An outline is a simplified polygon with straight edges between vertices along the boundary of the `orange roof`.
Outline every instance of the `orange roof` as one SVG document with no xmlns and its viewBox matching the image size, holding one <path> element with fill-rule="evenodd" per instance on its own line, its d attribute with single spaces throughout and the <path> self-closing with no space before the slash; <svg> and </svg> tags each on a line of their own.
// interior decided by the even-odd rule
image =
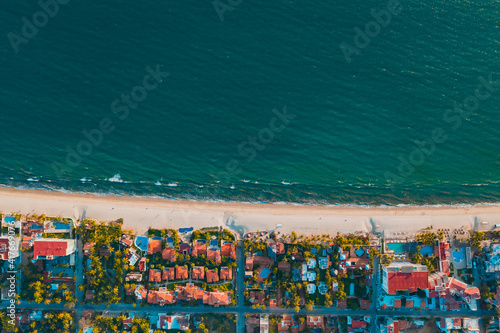
<svg viewBox="0 0 500 333">
<path fill-rule="evenodd" d="M 400 299 L 396 299 L 395 301 L 394 299 L 394 308 L 400 308 L 401 306 L 401 301 Z"/>
<path fill-rule="evenodd" d="M 406 303 L 406 308 L 410 308 L 410 309 L 414 307 L 414 301 L 412 300 L 408 300 Z"/>
<path fill-rule="evenodd" d="M 192 255 L 194 256 L 198 256 L 204 254 L 206 255 L 207 254 L 207 250 L 206 243 L 198 241 L 197 241 L 193 244 L 192 251 Z"/>
<path fill-rule="evenodd" d="M 207 283 L 218 282 L 219 280 L 219 276 L 216 270 L 214 269 L 212 270 L 208 270 L 206 273 L 206 279 Z"/>
<path fill-rule="evenodd" d="M 231 243 L 227 242 L 223 244 L 221 248 L 221 254 L 222 256 L 226 256 L 232 259 L 234 259 L 236 258 L 235 249 L 235 245 Z"/>
<path fill-rule="evenodd" d="M 274 299 L 270 299 L 270 308 L 275 308 L 277 307 L 277 303 L 276 299 L 272 298 Z"/>
<path fill-rule="evenodd" d="M 160 290 L 158 291 L 153 291 L 151 290 L 148 292 L 147 301 L 149 303 L 162 305 L 167 304 L 172 304 L 176 302 L 176 298 L 174 293 L 171 291 L 166 290 L 166 288 L 160 288 Z"/>
<path fill-rule="evenodd" d="M 181 300 L 199 300 L 204 299 L 204 295 L 205 293 L 201 287 L 194 286 L 194 284 L 190 283 L 189 283 L 185 285 L 187 286 L 177 286 L 176 289 L 177 294 L 177 298 Z"/>
<path fill-rule="evenodd" d="M 162 257 L 164 260 L 168 260 L 171 262 L 175 262 L 176 260 L 175 252 L 174 248 L 170 247 L 166 247 L 163 251 L 162 253 Z"/>
<path fill-rule="evenodd" d="M 323 317 L 319 316 L 307 316 L 307 326 L 309 327 L 318 328 L 322 328 L 323 326 Z"/>
<path fill-rule="evenodd" d="M 284 254 L 285 252 L 285 248 L 283 243 L 281 242 L 277 242 L 276 245 L 276 253 L 277 255 Z"/>
<path fill-rule="evenodd" d="M 167 281 L 171 281 L 175 280 L 175 268 L 173 267 L 168 267 L 164 269 L 162 273 L 162 279 Z"/>
<path fill-rule="evenodd" d="M 344 300 L 338 300 L 338 305 L 336 306 L 340 309 L 346 309 L 347 305 L 346 306 L 346 301 Z"/>
<path fill-rule="evenodd" d="M 426 308 L 426 301 L 425 300 L 421 300 L 420 307 L 421 308 L 423 309 Z"/>
<path fill-rule="evenodd" d="M 249 292 L 249 299 L 252 304 L 264 304 L 265 300 L 265 295 L 263 291 L 255 291 L 253 290 Z"/>
<path fill-rule="evenodd" d="M 232 280 L 232 268 L 226 267 L 221 267 L 220 274 L 220 278 L 223 280 Z"/>
<path fill-rule="evenodd" d="M 161 271 L 158 269 L 150 269 L 149 274 L 149 282 L 161 282 L 162 278 L 161 275 Z"/>
<path fill-rule="evenodd" d="M 187 268 L 184 268 L 184 266 L 178 266 L 176 272 L 176 279 L 178 279 L 183 280 L 188 278 L 188 272 Z"/>
<path fill-rule="evenodd" d="M 217 290 L 213 290 L 215 291 L 213 292 L 208 293 L 208 297 L 204 297 L 203 302 L 205 304 L 213 305 L 217 306 L 222 305 L 229 305 L 230 301 L 230 292 L 221 292 Z"/>
<path fill-rule="evenodd" d="M 152 254 L 163 251 L 162 250 L 162 241 L 160 240 L 154 239 L 150 239 L 149 241 L 147 254 Z"/>
<path fill-rule="evenodd" d="M 204 267 L 202 266 L 194 266 L 192 272 L 192 279 L 195 279 L 200 280 L 204 279 L 205 275 Z"/>
<path fill-rule="evenodd" d="M 207 260 L 212 260 L 219 264 L 221 263 L 221 257 L 220 250 L 208 250 L 207 253 Z"/>
</svg>

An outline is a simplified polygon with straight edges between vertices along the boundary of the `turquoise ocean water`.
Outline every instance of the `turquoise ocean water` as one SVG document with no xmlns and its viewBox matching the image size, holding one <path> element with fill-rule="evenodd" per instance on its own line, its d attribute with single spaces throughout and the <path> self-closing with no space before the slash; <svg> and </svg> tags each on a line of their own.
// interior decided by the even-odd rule
<svg viewBox="0 0 500 333">
<path fill-rule="evenodd" d="M 388 1 L 242 1 L 221 21 L 211 1 L 91 1 L 71 0 L 32 37 L 19 44 L 17 54 L 9 41 L 9 32 L 22 36 L 23 16 L 30 21 L 41 9 L 37 1 L 1 1 L 0 6 L 0 138 L 0 184 L 17 187 L 199 199 L 324 204 L 367 204 L 371 205 L 489 203 L 500 202 L 500 87 L 482 87 L 480 103 L 462 117 L 452 110 L 454 103 L 472 102 L 481 77 L 500 82 L 500 4 L 495 1 L 402 1 L 402 11 L 381 27 L 348 63 L 339 44 L 355 46 L 355 26 L 363 30 L 373 18 L 369 11 L 387 9 Z M 114 113 L 110 104 L 142 83 L 148 67 L 159 65 L 170 74 L 121 120 L 122 113 Z M 67 164 L 68 149 L 85 148 L 83 131 L 97 129 L 102 119 L 111 119 L 114 130 L 79 161 Z M 283 130 L 269 134 L 270 121 L 284 109 L 295 116 Z M 446 141 L 435 144 L 434 152 L 419 153 L 417 143 L 431 139 L 433 132 L 446 135 Z M 249 137 L 259 136 L 267 142 L 251 153 Z M 415 164 L 403 166 L 412 157 Z"/>
</svg>

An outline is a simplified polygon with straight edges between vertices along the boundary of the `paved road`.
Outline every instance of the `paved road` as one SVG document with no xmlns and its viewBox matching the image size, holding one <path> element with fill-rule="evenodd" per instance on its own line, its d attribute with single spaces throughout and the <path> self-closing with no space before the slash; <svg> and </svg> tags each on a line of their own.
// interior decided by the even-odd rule
<svg viewBox="0 0 500 333">
<path fill-rule="evenodd" d="M 373 257 L 373 271 L 374 273 L 372 277 L 372 294 L 370 311 L 372 311 L 371 322 L 371 327 L 370 332 L 372 333 L 376 333 L 377 329 L 376 325 L 377 319 L 376 307 L 378 299 L 378 293 L 380 280 L 379 275 L 380 271 L 379 262 L 379 257 L 375 257 L 374 259 Z"/>
<path fill-rule="evenodd" d="M 211 313 L 224 313 L 241 314 L 241 315 L 253 313 L 258 314 L 293 314 L 297 313 L 293 309 L 277 308 L 268 308 L 264 310 L 258 309 L 253 309 L 248 306 L 222 307 L 214 307 L 202 305 L 196 306 L 182 306 L 178 305 L 170 306 L 156 306 L 134 307 L 130 304 L 116 304 L 108 307 L 104 305 L 78 304 L 75 310 L 83 311 L 86 310 L 120 312 L 147 312 L 151 313 L 170 312 Z M 472 311 L 467 309 L 463 309 L 456 311 L 429 310 L 422 310 L 418 311 L 410 309 L 395 310 L 338 310 L 334 308 L 316 308 L 308 312 L 302 308 L 298 314 L 323 316 L 370 316 L 387 317 L 399 316 L 422 317 L 458 317 L 462 316 L 466 317 L 477 318 L 496 315 L 494 310 Z M 16 308 L 21 309 L 54 310 L 66 310 L 63 304 L 39 304 L 32 302 L 23 301 Z M 3 306 L 8 303 L 2 302 Z"/>
<path fill-rule="evenodd" d="M 235 295 L 237 298 L 237 307 L 244 307 L 244 275 L 245 261 L 244 256 L 243 241 L 239 241 L 236 250 L 236 261 L 237 265 L 236 274 L 236 290 Z M 245 316 L 241 313 L 237 313 L 237 333 L 245 333 Z"/>
</svg>

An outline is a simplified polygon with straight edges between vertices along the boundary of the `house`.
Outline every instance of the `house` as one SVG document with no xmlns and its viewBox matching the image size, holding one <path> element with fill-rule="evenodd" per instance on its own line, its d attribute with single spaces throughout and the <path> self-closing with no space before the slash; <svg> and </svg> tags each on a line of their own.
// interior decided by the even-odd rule
<svg viewBox="0 0 500 333">
<path fill-rule="evenodd" d="M 146 288 L 142 285 L 137 285 L 134 292 L 135 296 L 137 300 L 145 300 L 147 296 L 147 292 Z"/>
<path fill-rule="evenodd" d="M 220 279 L 225 280 L 232 280 L 233 276 L 232 275 L 232 268 L 230 267 L 221 267 L 220 272 Z"/>
<path fill-rule="evenodd" d="M 11 247 L 9 244 L 9 237 L 0 237 L 0 260 L 7 260 L 13 258 L 15 258 L 19 256 L 19 241 L 17 238 L 13 238 L 13 242 L 12 247 L 15 247 L 16 251 L 11 251 Z"/>
<path fill-rule="evenodd" d="M 131 248 L 127 249 L 129 250 L 125 253 L 125 257 L 129 260 L 129 265 L 131 266 L 135 266 L 135 265 L 140 258 L 135 249 L 131 247 Z"/>
<path fill-rule="evenodd" d="M 141 273 L 135 272 L 128 272 L 125 278 L 126 283 L 127 282 L 132 281 L 137 282 L 141 282 L 143 277 Z"/>
<path fill-rule="evenodd" d="M 32 247 L 33 245 L 33 241 L 31 236 L 23 236 L 22 239 L 21 244 L 21 248 L 22 250 L 26 250 Z"/>
<path fill-rule="evenodd" d="M 164 269 L 162 272 L 162 280 L 165 281 L 171 281 L 175 280 L 175 268 L 173 267 L 166 267 L 168 268 L 164 268 Z"/>
<path fill-rule="evenodd" d="M 310 284 L 307 284 L 307 290 L 308 294 L 314 294 L 316 291 L 316 285 L 312 283 L 308 283 Z"/>
<path fill-rule="evenodd" d="M 245 316 L 245 319 L 246 333 L 254 333 L 256 329 L 260 327 L 260 319 L 256 316 L 258 315 L 247 315 L 249 316 Z"/>
<path fill-rule="evenodd" d="M 146 259 L 147 258 L 143 257 L 139 260 L 139 270 L 143 272 L 147 271 L 146 270 Z"/>
<path fill-rule="evenodd" d="M 500 270 L 500 243 L 492 243 L 491 245 L 490 243 L 489 251 L 486 253 L 485 268 L 486 273 L 492 273 L 499 272 Z"/>
<path fill-rule="evenodd" d="M 290 330 L 293 332 L 298 332 L 298 322 L 296 321 L 295 320 L 293 315 L 286 314 L 281 316 L 281 321 L 278 321 L 277 326 L 278 324 L 278 332 L 281 333 L 286 333 L 290 332 Z"/>
<path fill-rule="evenodd" d="M 167 247 L 163 250 L 162 254 L 162 258 L 171 262 L 176 262 L 176 255 L 175 251 L 173 247 Z"/>
<path fill-rule="evenodd" d="M 369 300 L 361 300 L 359 301 L 360 305 L 360 309 L 365 310 L 371 309 L 370 308 L 371 304 Z"/>
<path fill-rule="evenodd" d="M 225 256 L 230 258 L 231 259 L 236 259 L 236 254 L 235 249 L 236 251 L 235 245 L 230 241 L 224 241 L 223 239 L 221 249 L 220 251 L 222 256 Z"/>
<path fill-rule="evenodd" d="M 394 295 L 398 291 L 403 291 L 414 292 L 420 289 L 428 289 L 428 274 L 427 267 L 423 265 L 406 262 L 394 262 L 383 268 L 383 277 L 382 288 L 387 294 Z"/>
<path fill-rule="evenodd" d="M 51 260 L 58 257 L 63 257 L 72 254 L 76 251 L 76 241 L 72 239 L 43 238 L 34 241 L 33 259 L 44 259 Z"/>
<path fill-rule="evenodd" d="M 265 300 L 265 295 L 263 291 L 253 290 L 249 292 L 249 299 L 250 303 L 255 304 L 260 304 L 260 305 L 264 304 Z"/>
<path fill-rule="evenodd" d="M 208 293 L 208 296 L 203 298 L 203 302 L 204 304 L 213 305 L 217 307 L 220 305 L 225 305 L 223 306 L 229 305 L 230 301 L 231 301 L 230 296 L 230 291 L 224 292 L 216 289 L 212 292 Z"/>
<path fill-rule="evenodd" d="M 186 286 L 176 286 L 176 290 L 177 298 L 178 300 L 187 301 L 199 300 L 203 300 L 204 294 L 205 294 L 204 290 L 200 287 L 195 286 L 191 283 L 187 283 Z"/>
<path fill-rule="evenodd" d="M 188 271 L 187 267 L 183 266 L 177 266 L 176 271 L 176 279 L 181 280 L 189 279 L 188 278 Z"/>
<path fill-rule="evenodd" d="M 103 245 L 99 250 L 99 256 L 110 257 L 112 254 L 110 249 L 110 245 Z"/>
<path fill-rule="evenodd" d="M 149 255 L 163 251 L 162 250 L 162 240 L 160 239 L 150 239 L 148 244 L 148 248 L 147 253 Z"/>
<path fill-rule="evenodd" d="M 345 275 L 348 270 L 358 269 L 367 270 L 369 269 L 369 260 L 367 251 L 361 248 L 352 247 L 349 251 L 339 248 L 339 271 L 341 275 Z"/>
<path fill-rule="evenodd" d="M 174 304 L 177 300 L 174 292 L 168 290 L 164 287 L 162 287 L 158 289 L 160 290 L 149 290 L 147 297 L 147 302 L 153 304 L 159 305 L 162 306 L 166 304 Z"/>
<path fill-rule="evenodd" d="M 179 253 L 183 254 L 184 256 L 189 255 L 191 255 L 191 247 L 190 245 L 186 243 L 183 243 L 179 245 Z"/>
<path fill-rule="evenodd" d="M 83 254 L 86 256 L 90 256 L 90 251 L 92 247 L 95 244 L 92 244 L 88 242 L 86 242 L 83 247 Z"/>
<path fill-rule="evenodd" d="M 211 269 L 213 270 L 207 270 L 206 273 L 206 279 L 207 283 L 219 282 L 219 277 L 218 273 L 216 269 Z"/>
<path fill-rule="evenodd" d="M 214 261 L 215 261 L 216 264 L 220 264 L 221 262 L 221 254 L 219 249 L 214 250 L 210 249 L 208 249 L 207 254 L 207 260 Z"/>
<path fill-rule="evenodd" d="M 94 291 L 90 289 L 87 289 L 85 295 L 85 299 L 88 300 L 92 300 L 94 297 Z"/>
<path fill-rule="evenodd" d="M 291 266 L 290 262 L 284 261 L 282 261 L 278 263 L 278 269 L 279 271 L 290 272 L 291 268 Z"/>
<path fill-rule="evenodd" d="M 206 255 L 207 253 L 207 248 L 206 241 L 204 240 L 196 240 L 192 248 L 192 256 Z"/>
<path fill-rule="evenodd" d="M 157 329 L 168 330 L 179 330 L 184 331 L 189 329 L 189 314 L 185 315 L 174 315 L 158 314 Z"/>
<path fill-rule="evenodd" d="M 162 282 L 162 275 L 160 270 L 158 269 L 150 269 L 149 272 L 149 282 L 158 283 Z"/>
<path fill-rule="evenodd" d="M 124 330 L 131 330 L 132 326 L 132 318 L 127 318 L 123 320 L 122 323 Z"/>
<path fill-rule="evenodd" d="M 308 260 L 307 264 L 307 268 L 310 269 L 315 269 L 316 267 L 316 259 L 312 258 Z"/>
<path fill-rule="evenodd" d="M 247 257 L 246 260 L 245 264 L 246 270 L 253 270 L 253 269 L 255 265 L 262 266 L 269 266 L 273 265 L 274 261 L 275 260 L 270 257 L 266 256 L 260 256 L 252 255 L 251 257 Z"/>
<path fill-rule="evenodd" d="M 194 266 L 192 270 L 192 279 L 201 280 L 203 280 L 205 277 L 205 271 L 203 266 Z"/>
<path fill-rule="evenodd" d="M 120 240 L 119 242 L 122 246 L 127 247 L 128 247 L 132 246 L 133 242 L 129 235 L 123 235 Z"/>
<path fill-rule="evenodd" d="M 324 317 L 318 316 L 307 316 L 307 326 L 312 329 L 317 329 L 315 328 L 322 329 L 324 325 L 323 318 Z"/>
<path fill-rule="evenodd" d="M 318 265 L 320 269 L 329 269 L 331 265 L 331 263 L 329 259 L 329 257 L 320 257 L 318 261 Z"/>
</svg>

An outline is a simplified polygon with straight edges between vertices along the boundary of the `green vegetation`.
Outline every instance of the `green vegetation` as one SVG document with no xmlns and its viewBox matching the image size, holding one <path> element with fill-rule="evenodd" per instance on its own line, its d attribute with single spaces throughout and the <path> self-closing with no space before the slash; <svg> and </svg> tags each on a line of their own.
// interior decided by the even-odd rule
<svg viewBox="0 0 500 333">
<path fill-rule="evenodd" d="M 423 244 L 428 246 L 436 244 L 437 236 L 434 232 L 426 232 L 424 233 L 419 234 L 416 236 L 416 240 L 423 243 Z"/>
<path fill-rule="evenodd" d="M 124 331 L 123 322 L 126 318 L 124 315 L 117 317 L 109 317 L 97 316 L 94 322 L 93 333 L 119 332 Z M 137 318 L 133 318 L 132 320 L 132 324 L 131 333 L 149 333 L 149 322 L 147 319 Z"/>
</svg>

